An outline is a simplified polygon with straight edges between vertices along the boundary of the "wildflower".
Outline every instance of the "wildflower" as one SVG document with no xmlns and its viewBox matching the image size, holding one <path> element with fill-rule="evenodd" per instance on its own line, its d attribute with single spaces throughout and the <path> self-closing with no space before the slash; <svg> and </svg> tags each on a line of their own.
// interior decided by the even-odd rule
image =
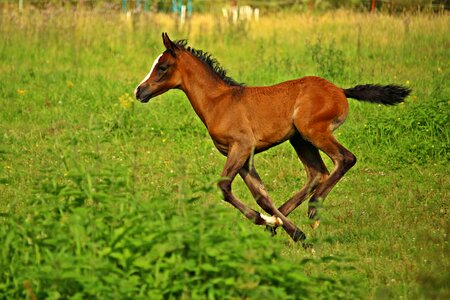
<svg viewBox="0 0 450 300">
<path fill-rule="evenodd" d="M 406 80 L 405 84 L 408 85 L 410 84 L 410 81 L 408 80 Z"/>
<path fill-rule="evenodd" d="M 439 67 L 438 66 L 437 70 L 440 74 L 442 71 L 443 70 Z"/>
<path fill-rule="evenodd" d="M 67 81 L 66 82 L 68 88 L 73 88 L 74 87 L 74 83 L 72 81 L 69 80 Z"/>
<path fill-rule="evenodd" d="M 122 108 L 128 110 L 126 109 L 130 109 L 133 106 L 134 102 L 133 98 L 127 93 L 126 93 L 119 97 L 119 101 Z"/>
<path fill-rule="evenodd" d="M 26 94 L 26 90 L 22 89 L 18 89 L 17 92 L 18 94 L 22 96 Z"/>
</svg>

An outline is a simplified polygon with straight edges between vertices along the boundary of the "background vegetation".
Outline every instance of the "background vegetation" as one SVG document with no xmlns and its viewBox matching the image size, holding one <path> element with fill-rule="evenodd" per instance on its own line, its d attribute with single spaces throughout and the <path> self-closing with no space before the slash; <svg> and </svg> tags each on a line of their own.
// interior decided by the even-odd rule
<svg viewBox="0 0 450 300">
<path fill-rule="evenodd" d="M 266 13 L 277 11 L 322 11 L 331 10 L 342 8 L 364 11 L 370 11 L 372 6 L 372 0 L 237 0 L 236 4 L 240 6 L 249 6 L 257 8 Z M 398 13 L 407 11 L 412 12 L 423 11 L 434 12 L 446 10 L 450 9 L 450 4 L 449 0 L 376 0 L 375 5 L 378 10 Z M 122 8 L 124 1 L 120 0 L 23 0 L 23 4 L 32 6 L 39 9 L 60 7 L 71 8 L 81 7 L 86 9 L 97 8 L 105 8 L 119 10 Z M 132 10 L 140 6 L 141 10 L 147 7 L 154 12 L 172 12 L 174 2 L 167 0 L 125 0 L 128 9 Z M 191 0 L 194 11 L 199 12 L 220 12 L 223 7 L 229 6 L 234 0 L 216 0 L 212 1 L 204 0 Z M 18 5 L 20 0 L 0 0 L 0 4 L 9 4 Z M 182 2 L 185 6 L 189 0 L 175 0 L 176 4 Z"/>
<path fill-rule="evenodd" d="M 449 15 L 370 15 L 343 10 L 315 15 L 280 13 L 260 18 L 259 22 L 231 25 L 214 14 L 195 15 L 188 26 L 181 30 L 170 16 L 158 14 L 124 16 L 114 11 L 25 10 L 21 12 L 3 9 L 0 20 L 0 146 L 0 298 L 75 299 L 180 299 L 293 299 L 302 298 L 345 299 L 358 298 L 449 299 L 449 289 L 449 144 Z M 215 149 L 204 127 L 181 92 L 173 90 L 143 106 L 132 99 L 133 90 L 146 74 L 153 60 L 163 49 L 160 37 L 161 31 L 168 31 L 172 38 L 189 38 L 190 45 L 212 52 L 235 79 L 250 85 L 266 85 L 307 75 L 322 75 L 343 88 L 360 83 L 400 84 L 412 87 L 413 93 L 404 104 L 394 107 L 375 106 L 350 100 L 351 111 L 348 120 L 336 133 L 339 140 L 356 154 L 358 163 L 330 194 L 321 211 L 323 223 L 315 232 L 308 228 L 305 206 L 292 213 L 292 220 L 304 227 L 317 252 L 313 255 L 294 243 L 281 231 L 273 238 L 262 228 L 250 224 L 234 209 L 222 201 L 215 184 L 225 160 Z M 297 157 L 287 143 L 256 156 L 256 164 L 273 199 L 279 205 L 303 185 L 305 176 Z M 236 180 L 234 190 L 250 206 L 257 207 L 241 180 Z"/>
</svg>

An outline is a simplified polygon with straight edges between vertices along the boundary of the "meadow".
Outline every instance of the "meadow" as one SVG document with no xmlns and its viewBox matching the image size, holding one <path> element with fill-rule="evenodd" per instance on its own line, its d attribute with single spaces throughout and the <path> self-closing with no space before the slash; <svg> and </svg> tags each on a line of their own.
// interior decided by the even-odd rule
<svg viewBox="0 0 450 300">
<path fill-rule="evenodd" d="M 170 15 L 158 14 L 126 16 L 117 12 L 53 10 L 20 12 L 6 9 L 0 12 L 0 257 L 0 299 L 270 299 L 446 299 L 450 298 L 449 244 L 450 130 L 449 52 L 450 20 L 448 14 L 368 15 L 344 10 L 313 15 L 283 13 L 262 16 L 259 22 L 242 23 L 232 26 L 215 15 L 195 15 L 188 27 L 179 29 Z M 181 91 L 171 91 L 143 105 L 133 99 L 133 90 L 147 73 L 155 57 L 163 51 L 160 33 L 166 30 L 172 39 L 188 39 L 191 46 L 211 52 L 234 79 L 247 85 L 267 85 L 307 75 L 320 75 L 342 87 L 365 83 L 398 84 L 410 87 L 413 93 L 404 103 L 392 108 L 350 100 L 350 116 L 336 133 L 337 138 L 358 157 L 358 162 L 330 194 L 321 207 L 321 225 L 314 231 L 309 227 L 304 203 L 290 217 L 304 229 L 315 250 L 315 255 L 294 244 L 281 229 L 274 238 L 261 227 L 254 226 L 222 199 L 216 184 L 225 160 L 214 147 L 206 130 Z M 255 163 L 272 199 L 280 206 L 305 182 L 304 170 L 290 145 L 286 143 L 256 156 Z M 256 204 L 239 177 L 232 186 L 239 197 L 255 209 Z"/>
</svg>

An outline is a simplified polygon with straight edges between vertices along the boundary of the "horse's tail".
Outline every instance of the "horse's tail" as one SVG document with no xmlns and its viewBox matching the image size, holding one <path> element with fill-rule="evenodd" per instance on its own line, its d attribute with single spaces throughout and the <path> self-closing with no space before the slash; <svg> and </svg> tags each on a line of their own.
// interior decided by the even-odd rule
<svg viewBox="0 0 450 300">
<path fill-rule="evenodd" d="M 346 97 L 368 102 L 377 103 L 385 105 L 394 105 L 403 102 L 406 97 L 411 93 L 411 89 L 402 86 L 392 85 L 379 85 L 367 84 L 365 85 L 359 85 L 352 88 L 347 89 L 343 89 Z"/>
</svg>

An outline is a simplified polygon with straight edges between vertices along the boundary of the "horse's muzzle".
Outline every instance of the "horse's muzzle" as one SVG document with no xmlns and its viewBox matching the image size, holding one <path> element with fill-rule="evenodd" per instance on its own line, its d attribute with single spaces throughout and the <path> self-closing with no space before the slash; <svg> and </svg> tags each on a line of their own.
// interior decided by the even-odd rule
<svg viewBox="0 0 450 300">
<path fill-rule="evenodd" d="M 151 98 L 152 97 L 152 93 L 151 92 L 147 92 L 140 86 L 138 86 L 135 90 L 135 96 L 137 100 L 143 103 L 147 103 Z"/>
</svg>

